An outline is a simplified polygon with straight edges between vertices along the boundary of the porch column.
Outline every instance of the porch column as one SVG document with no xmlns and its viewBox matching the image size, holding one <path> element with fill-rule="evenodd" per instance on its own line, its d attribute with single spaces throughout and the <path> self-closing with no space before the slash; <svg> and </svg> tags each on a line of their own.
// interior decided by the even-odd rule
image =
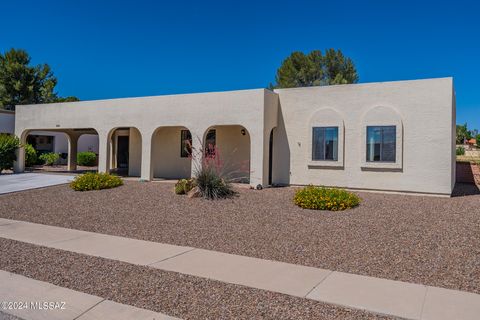
<svg viewBox="0 0 480 320">
<path fill-rule="evenodd" d="M 265 147 L 263 132 L 261 130 L 257 131 L 251 131 L 250 134 L 251 143 L 250 164 L 250 185 L 255 188 L 259 185 L 263 187 L 268 185 L 268 177 L 266 180 L 266 176 L 268 176 L 268 162 L 267 164 L 267 168 L 265 167 L 265 152 L 268 156 L 268 149 L 264 151 Z M 265 168 L 267 170 L 267 174 L 265 174 Z"/>
<path fill-rule="evenodd" d="M 201 168 L 202 164 L 203 138 L 203 132 L 199 131 L 197 132 L 191 131 L 192 139 L 192 150 L 191 175 L 192 179 L 196 175 L 197 171 Z"/>
<path fill-rule="evenodd" d="M 14 161 L 14 172 L 16 173 L 20 173 L 24 172 L 25 168 L 25 148 L 23 147 L 21 147 L 16 150 L 16 161 Z"/>
<path fill-rule="evenodd" d="M 16 150 L 16 161 L 14 161 L 14 172 L 16 173 L 20 173 L 24 172 L 25 168 L 25 147 L 21 147 Z M 26 144 L 27 140 L 27 137 L 26 130 L 23 134 L 19 133 L 16 134 L 20 137 L 20 144 L 22 145 Z"/>
<path fill-rule="evenodd" d="M 79 135 L 75 134 L 68 134 L 68 159 L 67 170 L 69 171 L 73 171 L 77 170 L 77 152 Z"/>
<path fill-rule="evenodd" d="M 110 140 L 109 142 L 108 132 L 102 132 L 97 130 L 98 134 L 99 141 L 98 160 L 98 172 L 105 172 L 103 173 L 109 172 L 110 168 L 109 163 L 109 155 L 110 149 L 109 151 Z"/>
<path fill-rule="evenodd" d="M 142 148 L 141 151 L 142 154 L 141 159 L 141 174 L 140 181 L 150 181 L 153 179 L 153 175 L 151 163 L 151 158 L 152 138 L 153 130 L 142 130 L 141 133 Z"/>
</svg>

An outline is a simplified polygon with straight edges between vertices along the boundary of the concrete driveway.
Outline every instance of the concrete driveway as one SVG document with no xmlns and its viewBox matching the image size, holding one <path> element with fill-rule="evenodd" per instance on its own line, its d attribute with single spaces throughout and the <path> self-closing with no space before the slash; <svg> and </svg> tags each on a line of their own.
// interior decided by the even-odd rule
<svg viewBox="0 0 480 320">
<path fill-rule="evenodd" d="M 24 173 L 20 174 L 12 174 L 0 175 L 0 194 L 2 194 L 27 190 L 68 183 L 73 180 L 74 176 L 64 175 L 49 174 L 37 173 Z"/>
</svg>

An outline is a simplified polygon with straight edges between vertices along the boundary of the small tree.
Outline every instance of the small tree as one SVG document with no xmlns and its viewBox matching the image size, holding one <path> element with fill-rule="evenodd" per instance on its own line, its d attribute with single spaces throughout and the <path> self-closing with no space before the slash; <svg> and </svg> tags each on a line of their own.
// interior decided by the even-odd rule
<svg viewBox="0 0 480 320">
<path fill-rule="evenodd" d="M 16 156 L 15 151 L 19 148 L 20 144 L 19 139 L 15 136 L 10 135 L 6 134 L 0 134 L 0 174 L 2 170 L 7 170 L 13 168 L 14 161 L 16 160 Z"/>
<path fill-rule="evenodd" d="M 476 140 L 476 147 L 479 148 L 480 148 L 480 134 L 477 134 L 475 138 Z"/>
<path fill-rule="evenodd" d="M 463 124 L 465 125 L 456 125 L 456 144 L 463 144 L 466 142 L 464 141 L 472 138 L 470 131 L 468 130 L 467 123 Z"/>
</svg>

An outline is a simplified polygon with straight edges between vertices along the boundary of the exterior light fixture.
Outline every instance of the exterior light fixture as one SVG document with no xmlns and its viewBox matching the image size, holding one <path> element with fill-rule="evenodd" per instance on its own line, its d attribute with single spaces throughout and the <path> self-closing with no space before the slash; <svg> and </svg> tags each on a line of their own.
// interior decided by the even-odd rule
<svg viewBox="0 0 480 320">
<path fill-rule="evenodd" d="M 241 129 L 241 133 L 244 137 L 246 134 L 246 130 L 245 129 Z"/>
</svg>

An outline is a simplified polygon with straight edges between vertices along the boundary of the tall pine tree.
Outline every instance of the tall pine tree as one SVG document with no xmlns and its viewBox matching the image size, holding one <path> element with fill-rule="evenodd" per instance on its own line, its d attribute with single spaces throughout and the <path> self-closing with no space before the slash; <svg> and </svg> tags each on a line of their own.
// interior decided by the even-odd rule
<svg viewBox="0 0 480 320">
<path fill-rule="evenodd" d="M 340 50 L 328 49 L 323 56 L 320 50 L 315 50 L 307 54 L 300 52 L 294 52 L 282 62 L 282 65 L 278 68 L 276 76 L 276 84 L 270 87 L 277 88 L 282 88 L 303 87 L 354 83 L 358 82 L 358 75 L 352 59 L 345 57 Z"/>
</svg>

